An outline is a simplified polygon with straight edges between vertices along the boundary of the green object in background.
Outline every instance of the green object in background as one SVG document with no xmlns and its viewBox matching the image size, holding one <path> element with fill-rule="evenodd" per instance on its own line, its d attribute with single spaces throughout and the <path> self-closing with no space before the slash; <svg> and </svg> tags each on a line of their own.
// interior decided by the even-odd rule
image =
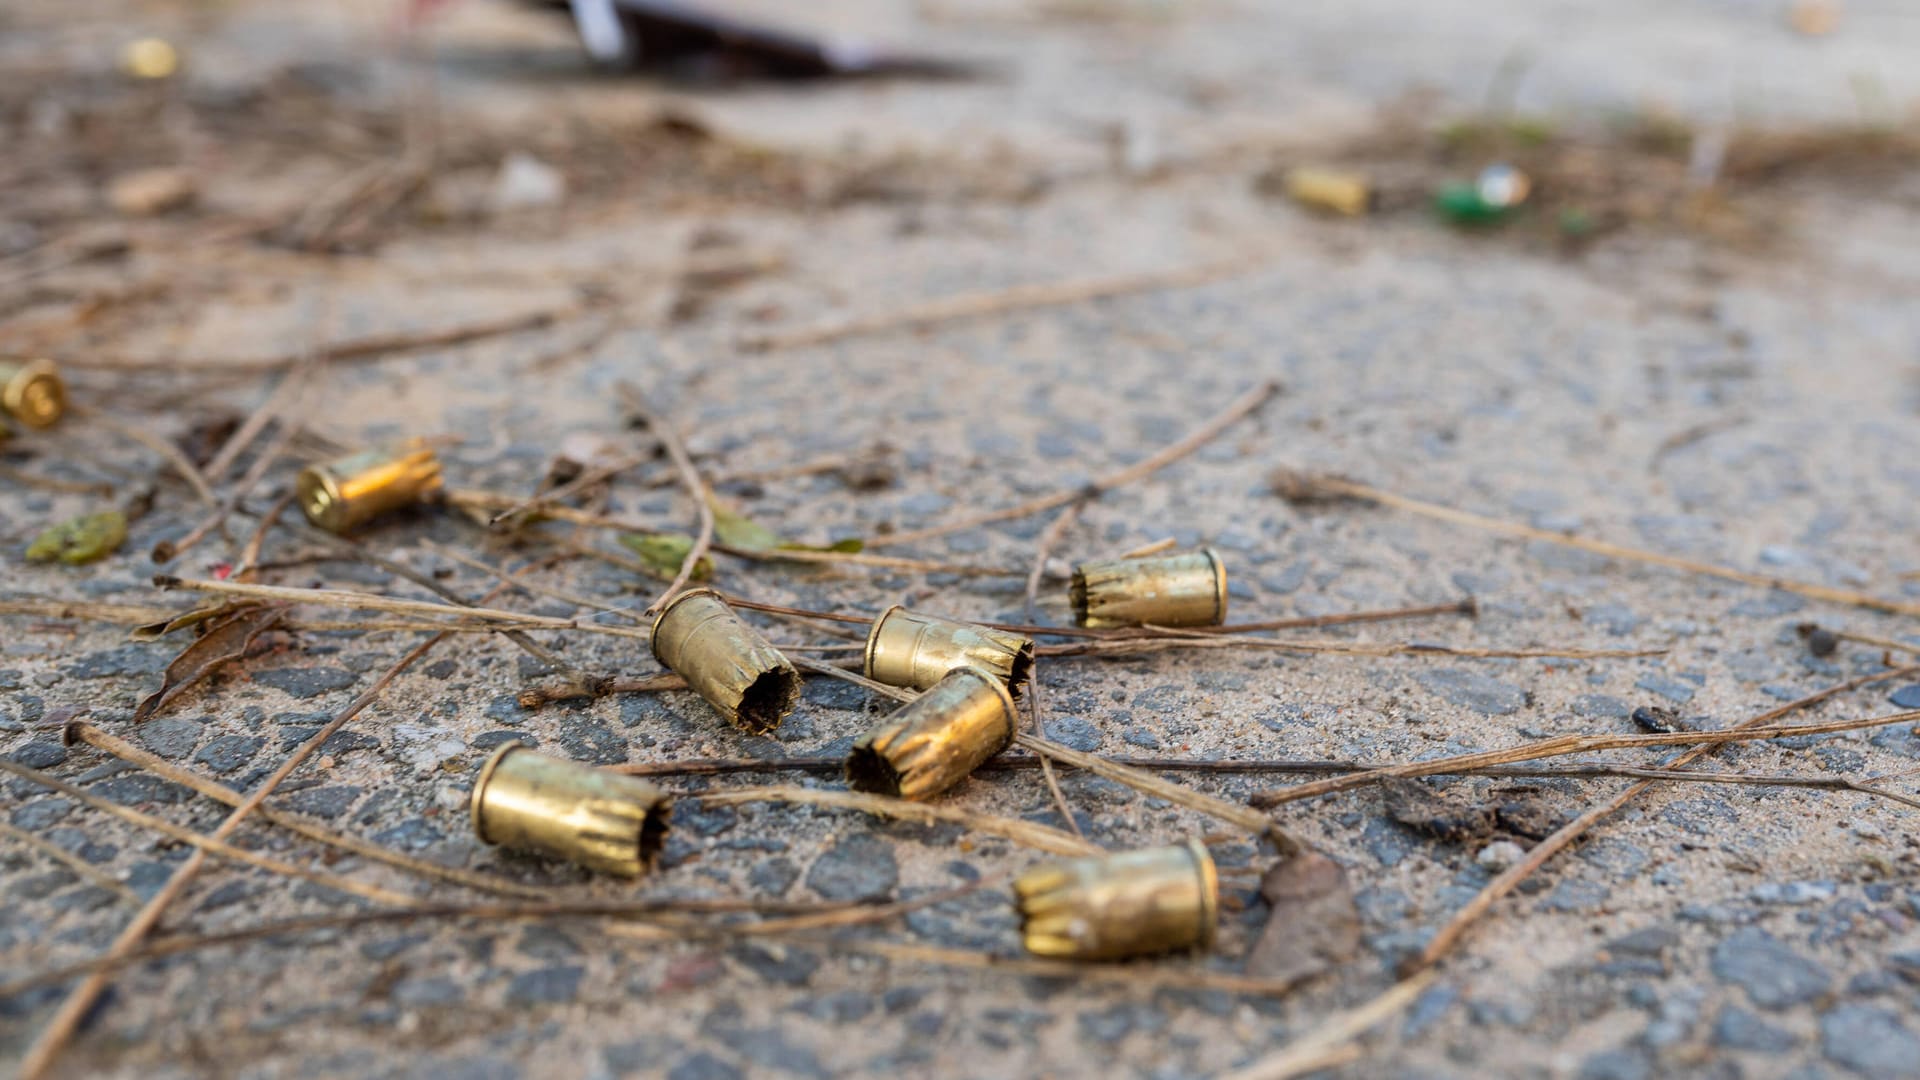
<svg viewBox="0 0 1920 1080">
<path fill-rule="evenodd" d="M 26 551 L 26 559 L 36 562 L 58 561 L 71 565 L 79 565 L 103 559 L 118 549 L 127 537 L 128 523 L 124 513 L 117 509 L 82 515 L 45 530 L 36 537 Z"/>
<path fill-rule="evenodd" d="M 1470 183 L 1456 182 L 1443 185 L 1436 194 L 1434 202 L 1436 211 L 1451 224 L 1467 226 L 1493 224 L 1507 216 L 1510 208 L 1490 203 L 1482 197 L 1477 186 Z"/>
<path fill-rule="evenodd" d="M 618 541 L 634 552 L 652 575 L 666 581 L 674 580 L 694 544 L 694 538 L 684 534 L 667 533 L 654 535 L 622 534 Z M 693 581 L 706 581 L 712 577 L 713 567 L 711 560 L 703 555 L 696 563 L 690 576 Z"/>
</svg>

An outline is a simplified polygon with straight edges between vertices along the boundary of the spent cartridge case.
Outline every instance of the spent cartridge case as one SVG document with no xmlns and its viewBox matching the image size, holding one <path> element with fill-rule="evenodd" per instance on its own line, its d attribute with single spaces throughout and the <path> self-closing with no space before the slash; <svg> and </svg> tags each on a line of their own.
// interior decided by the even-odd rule
<svg viewBox="0 0 1920 1080">
<path fill-rule="evenodd" d="M 749 733 L 763 734 L 774 730 L 796 705 L 802 692 L 802 678 L 785 656 L 744 620 L 713 590 L 697 589 L 681 593 L 663 608 L 653 624 L 651 644 L 654 656 L 664 665 L 684 678 L 690 687 L 734 725 Z"/>
<path fill-rule="evenodd" d="M 1032 672 L 1035 645 L 1030 637 L 916 612 L 896 605 L 881 614 L 872 625 L 865 647 L 865 670 L 867 677 L 892 686 L 929 690 L 957 668 L 972 667 L 991 674 L 1016 695 Z"/>
<path fill-rule="evenodd" d="M 1026 950 L 1040 956 L 1087 960 L 1109 960 L 1182 950 L 1211 948 L 1216 937 L 1218 917 L 1218 879 L 1213 861 L 1203 844 L 1193 840 L 1185 844 L 1063 861 L 1039 866 L 1022 874 L 1013 882 Z"/>
<path fill-rule="evenodd" d="M 66 386 L 55 364 L 49 359 L 32 359 L 22 361 L 0 360 L 0 409 L 26 427 L 43 428 L 52 425 L 65 413 L 67 402 Z"/>
<path fill-rule="evenodd" d="M 296 499 L 309 521 L 319 528 L 338 534 L 348 533 L 383 514 L 438 497 L 442 486 L 441 467 L 436 455 L 423 440 L 416 439 L 363 451 L 305 468 L 296 478 Z"/>
<path fill-rule="evenodd" d="M 954 786 L 1011 742 L 1016 726 L 1015 707 L 1008 687 L 996 674 L 965 666 L 951 672 L 920 697 L 890 715 L 856 741 L 846 762 L 846 780 L 853 790 L 879 793 L 911 800 L 926 800 Z"/>
<path fill-rule="evenodd" d="M 643 779 L 608 772 L 535 752 L 519 742 L 510 742 L 496 751 L 482 767 L 472 791 L 469 810 L 476 836 L 486 843 L 559 857 L 595 871 L 636 878 L 650 868 L 663 846 L 669 827 L 671 795 Z"/>
<path fill-rule="evenodd" d="M 1084 563 L 1074 568 L 1069 595 L 1078 625 L 1086 627 L 1115 627 L 1148 624 L 1179 627 L 1223 624 L 1227 614 L 1227 578 L 1223 562 L 1212 549 L 1188 553 Z"/>
</svg>

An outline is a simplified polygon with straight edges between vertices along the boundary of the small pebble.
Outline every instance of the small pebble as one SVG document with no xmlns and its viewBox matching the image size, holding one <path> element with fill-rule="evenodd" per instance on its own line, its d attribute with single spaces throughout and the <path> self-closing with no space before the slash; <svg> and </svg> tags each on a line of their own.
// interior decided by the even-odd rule
<svg viewBox="0 0 1920 1080">
<path fill-rule="evenodd" d="M 1525 850 L 1513 841 L 1502 840 L 1489 844 L 1478 852 L 1475 858 L 1476 863 L 1483 868 L 1494 873 L 1504 872 L 1525 857 Z"/>
</svg>

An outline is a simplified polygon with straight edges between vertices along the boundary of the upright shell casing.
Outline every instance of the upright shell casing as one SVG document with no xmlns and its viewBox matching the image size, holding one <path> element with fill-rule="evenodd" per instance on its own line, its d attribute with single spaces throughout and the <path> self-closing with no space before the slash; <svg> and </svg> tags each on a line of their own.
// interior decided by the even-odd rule
<svg viewBox="0 0 1920 1080">
<path fill-rule="evenodd" d="M 636 878 L 651 866 L 663 846 L 669 827 L 671 795 L 647 781 L 540 754 L 517 741 L 504 744 L 483 766 L 475 782 L 469 804 L 475 835 L 485 843 L 552 855 L 600 872 Z"/>
<path fill-rule="evenodd" d="M 889 685 L 928 691 L 954 670 L 970 666 L 991 674 L 1017 695 L 1032 671 L 1035 644 L 1030 637 L 920 613 L 895 605 L 884 612 L 874 621 L 866 643 L 864 659 L 867 677 Z"/>
<path fill-rule="evenodd" d="M 1175 627 L 1223 624 L 1227 609 L 1227 578 L 1223 562 L 1216 553 L 1208 549 L 1190 553 L 1083 563 L 1074 569 L 1070 586 L 1070 597 L 1078 625 L 1096 628 L 1150 624 Z"/>
<path fill-rule="evenodd" d="M 49 427 L 65 413 L 67 401 L 66 388 L 55 364 L 49 359 L 35 359 L 24 361 L 0 361 L 0 408 L 26 426 L 36 428 Z"/>
<path fill-rule="evenodd" d="M 1013 885 L 1022 922 L 1023 943 L 1028 951 L 1041 956 L 1088 960 L 1110 960 L 1187 949 L 1210 949 L 1216 939 L 1218 916 L 1218 882 L 1215 866 L 1205 847 L 1196 840 L 1186 844 L 1063 861 L 1036 867 L 1018 876 Z"/>
<path fill-rule="evenodd" d="M 433 498 L 442 490 L 441 466 L 433 450 L 423 440 L 415 439 L 364 451 L 305 468 L 296 478 L 296 499 L 311 524 L 330 532 L 343 535 L 386 513 Z"/>
<path fill-rule="evenodd" d="M 1010 690 L 998 676 L 975 668 L 963 667 L 946 674 L 935 686 L 864 734 L 851 748 L 845 770 L 849 786 L 855 790 L 880 793 L 917 801 L 928 799 L 954 786 L 1011 742 L 1017 721 Z"/>
<path fill-rule="evenodd" d="M 754 735 L 773 731 L 798 703 L 802 689 L 802 678 L 785 656 L 745 621 L 712 589 L 694 589 L 680 594 L 663 608 L 653 624 L 651 644 L 654 656 L 664 665 L 684 678 L 690 687 L 734 725 Z"/>
</svg>

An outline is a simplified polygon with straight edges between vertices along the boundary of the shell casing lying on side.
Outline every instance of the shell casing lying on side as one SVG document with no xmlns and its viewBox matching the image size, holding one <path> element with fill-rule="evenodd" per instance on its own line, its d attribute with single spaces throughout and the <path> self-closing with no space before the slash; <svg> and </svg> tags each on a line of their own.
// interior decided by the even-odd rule
<svg viewBox="0 0 1920 1080">
<path fill-rule="evenodd" d="M 1140 625 L 1185 626 L 1219 625 L 1225 621 L 1227 609 L 1227 579 L 1224 564 L 1211 549 L 1191 553 L 1085 563 L 1074 568 L 1069 594 L 1078 624 L 1085 627 L 1108 627 Z"/>
<path fill-rule="evenodd" d="M 475 835 L 487 844 L 537 852 L 561 858 L 596 871 L 627 877 L 637 877 L 651 867 L 667 836 L 672 798 L 666 791 L 640 778 L 612 773 L 535 752 L 517 741 L 502 746 L 483 766 L 474 785 L 469 805 Z"/>
<path fill-rule="evenodd" d="M 865 648 L 865 672 L 869 678 L 890 685 L 928 691 L 955 669 L 972 667 L 995 676 L 1015 695 L 1031 673 L 1034 657 L 1034 642 L 1030 637 L 925 614 L 895 606 L 882 613 L 873 624 Z"/>
<path fill-rule="evenodd" d="M 653 625 L 651 644 L 655 658 L 685 679 L 690 687 L 734 725 L 754 735 L 773 731 L 797 704 L 802 690 L 801 676 L 785 656 L 744 620 L 713 590 L 697 589 L 681 593 L 660 612 Z"/>
<path fill-rule="evenodd" d="M 65 413 L 67 402 L 66 386 L 54 362 L 46 359 L 35 359 L 21 362 L 0 361 L 0 408 L 27 427 L 42 428 L 52 425 Z"/>
<path fill-rule="evenodd" d="M 853 790 L 880 793 L 911 800 L 926 800 L 957 784 L 1012 741 L 1017 720 L 1009 688 L 993 673 L 967 667 L 952 671 L 919 698 L 893 713 L 854 743 L 846 763 L 846 779 Z"/>
<path fill-rule="evenodd" d="M 1314 167 L 1299 167 L 1287 171 L 1284 180 L 1287 195 L 1302 205 L 1347 216 L 1360 216 L 1368 212 L 1374 202 L 1374 193 L 1366 175 L 1352 171 Z"/>
<path fill-rule="evenodd" d="M 442 487 L 441 466 L 433 450 L 421 439 L 412 440 L 364 451 L 305 468 L 296 478 L 296 498 L 307 518 L 318 527 L 337 534 L 348 533 L 380 515 L 436 497 Z"/>
<path fill-rule="evenodd" d="M 1184 844 L 1046 864 L 1024 872 L 1013 884 L 1021 919 L 1024 945 L 1029 952 L 1042 956 L 1088 960 L 1108 960 L 1195 948 L 1211 949 L 1218 929 L 1218 880 L 1214 864 L 1204 845 L 1194 840 Z"/>
</svg>

